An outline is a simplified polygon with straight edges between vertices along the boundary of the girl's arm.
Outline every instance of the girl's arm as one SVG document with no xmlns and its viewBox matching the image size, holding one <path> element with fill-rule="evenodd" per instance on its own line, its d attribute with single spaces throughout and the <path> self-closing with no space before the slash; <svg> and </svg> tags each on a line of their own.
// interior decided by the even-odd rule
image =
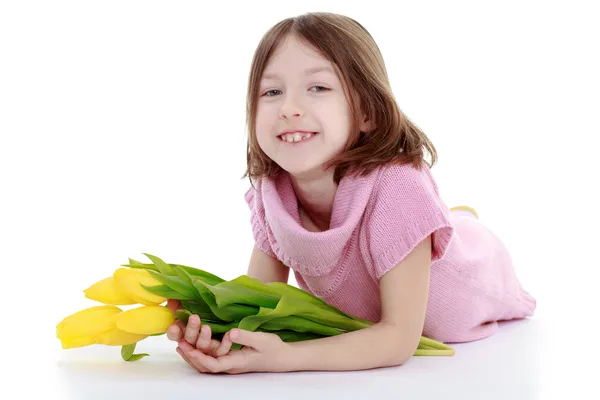
<svg viewBox="0 0 600 400">
<path fill-rule="evenodd" d="M 260 250 L 256 248 L 254 248 L 251 255 L 247 273 L 248 276 L 258 279 L 265 283 L 272 282 L 280 282 L 287 283 L 289 276 L 289 268 L 280 261 L 271 257 Z"/>
<path fill-rule="evenodd" d="M 328 370 L 332 371 L 359 370 L 400 365 L 409 359 L 417 349 L 423 330 L 428 296 L 431 259 L 431 241 L 429 237 L 423 241 L 401 262 L 384 275 L 380 281 L 380 289 L 382 312 L 380 322 L 364 329 L 326 338 L 289 343 L 289 353 L 286 357 L 289 363 L 285 369 L 290 371 L 309 370 Z"/>
</svg>

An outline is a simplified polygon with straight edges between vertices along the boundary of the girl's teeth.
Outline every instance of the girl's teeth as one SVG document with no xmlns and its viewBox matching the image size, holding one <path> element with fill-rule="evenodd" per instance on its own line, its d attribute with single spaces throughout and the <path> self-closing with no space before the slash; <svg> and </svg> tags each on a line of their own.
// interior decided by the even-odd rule
<svg viewBox="0 0 600 400">
<path fill-rule="evenodd" d="M 298 142 L 302 140 L 306 140 L 314 135 L 313 133 L 306 133 L 297 132 L 293 133 L 289 133 L 282 136 L 283 140 L 290 143 L 294 142 Z"/>
</svg>

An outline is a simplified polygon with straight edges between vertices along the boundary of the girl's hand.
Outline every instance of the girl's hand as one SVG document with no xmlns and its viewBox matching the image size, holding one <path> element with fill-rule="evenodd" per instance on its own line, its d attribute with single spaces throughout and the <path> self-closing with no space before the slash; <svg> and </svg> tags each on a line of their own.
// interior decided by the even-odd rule
<svg viewBox="0 0 600 400">
<path fill-rule="evenodd" d="M 211 328 L 207 325 L 201 326 L 200 318 L 196 315 L 191 315 L 186 326 L 183 321 L 177 320 L 167 329 L 167 338 L 178 343 L 184 341 L 199 351 L 214 357 L 225 355 L 229 352 L 232 344 L 228 338 L 228 334 L 225 334 L 222 342 L 211 338 Z M 177 309 L 181 308 L 180 301 L 169 299 L 167 306 L 174 314 Z M 196 368 L 186 356 L 178 351 L 189 365 Z M 210 372 L 208 371 L 200 371 L 203 372 Z"/>
<path fill-rule="evenodd" d="M 224 339 L 245 346 L 240 350 L 234 350 L 224 355 L 213 355 L 207 354 L 192 346 L 185 340 L 180 341 L 177 351 L 191 366 L 201 372 L 236 374 L 251 372 L 283 372 L 289 370 L 290 348 L 289 344 L 282 341 L 280 337 L 272 333 L 260 332 L 254 332 L 238 329 L 233 329 L 225 334 Z"/>
</svg>

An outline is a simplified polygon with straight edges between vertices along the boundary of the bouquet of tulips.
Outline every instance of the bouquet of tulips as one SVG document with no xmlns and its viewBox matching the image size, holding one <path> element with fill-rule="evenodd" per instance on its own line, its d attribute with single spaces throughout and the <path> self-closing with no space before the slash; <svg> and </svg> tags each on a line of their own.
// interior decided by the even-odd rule
<svg viewBox="0 0 600 400">
<path fill-rule="evenodd" d="M 209 325 L 215 338 L 220 339 L 222 335 L 233 328 L 274 333 L 286 341 L 308 340 L 340 334 L 369 327 L 373 322 L 347 314 L 305 291 L 285 283 L 279 282 L 264 283 L 257 279 L 244 275 L 228 281 L 203 270 L 177 264 L 168 264 L 156 256 L 144 253 L 152 263 L 143 263 L 131 259 L 116 270 L 112 276 L 99 281 L 84 291 L 86 297 L 104 304 L 85 309 L 68 316 L 57 325 L 56 332 L 64 350 L 96 344 L 112 346 L 122 346 L 121 353 L 123 359 L 127 361 L 138 360 L 149 354 L 134 354 L 136 344 L 149 336 L 163 335 L 176 318 L 187 323 L 188 317 L 196 313 L 201 319 L 203 324 Z M 415 355 L 454 355 L 453 348 L 445 344 L 422 336 Z M 174 314 L 163 303 L 170 299 L 180 300 L 182 307 Z M 122 310 L 119 305 L 140 305 L 128 310 Z M 240 345 L 234 344 L 231 349 L 237 349 Z"/>
</svg>

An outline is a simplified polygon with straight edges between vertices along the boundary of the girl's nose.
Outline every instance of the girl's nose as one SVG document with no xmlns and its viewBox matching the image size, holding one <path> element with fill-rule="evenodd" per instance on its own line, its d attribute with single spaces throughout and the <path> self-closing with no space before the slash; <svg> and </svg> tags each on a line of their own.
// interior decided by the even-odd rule
<svg viewBox="0 0 600 400">
<path fill-rule="evenodd" d="M 302 116 L 303 111 L 299 104 L 291 99 L 287 99 L 280 109 L 280 118 L 284 119 L 295 118 Z"/>
</svg>

